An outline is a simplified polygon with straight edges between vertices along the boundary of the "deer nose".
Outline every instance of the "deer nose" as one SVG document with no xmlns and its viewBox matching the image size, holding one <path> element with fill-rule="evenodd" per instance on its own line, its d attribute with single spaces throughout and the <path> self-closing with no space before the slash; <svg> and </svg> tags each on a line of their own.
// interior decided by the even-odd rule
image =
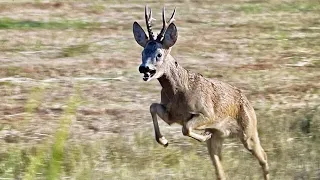
<svg viewBox="0 0 320 180">
<path fill-rule="evenodd" d="M 142 64 L 139 68 L 139 72 L 142 73 L 146 73 L 150 71 L 149 67 L 148 66 L 144 66 Z"/>
</svg>

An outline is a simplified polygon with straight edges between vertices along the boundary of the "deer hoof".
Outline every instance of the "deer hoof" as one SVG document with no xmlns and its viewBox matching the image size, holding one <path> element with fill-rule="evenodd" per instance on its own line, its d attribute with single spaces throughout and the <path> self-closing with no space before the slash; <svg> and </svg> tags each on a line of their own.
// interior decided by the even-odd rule
<svg viewBox="0 0 320 180">
<path fill-rule="evenodd" d="M 158 139 L 158 142 L 164 146 L 165 147 L 169 146 L 168 145 L 168 142 L 166 138 L 164 137 L 162 137 Z"/>
<path fill-rule="evenodd" d="M 212 136 L 213 135 L 209 132 L 205 132 L 203 135 L 204 137 L 203 141 L 205 141 L 209 140 Z"/>
</svg>

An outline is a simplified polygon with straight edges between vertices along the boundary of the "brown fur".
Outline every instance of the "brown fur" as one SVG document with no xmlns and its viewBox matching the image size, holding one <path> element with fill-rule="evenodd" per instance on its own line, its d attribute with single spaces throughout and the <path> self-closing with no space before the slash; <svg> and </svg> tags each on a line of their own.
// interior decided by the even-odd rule
<svg viewBox="0 0 320 180">
<path fill-rule="evenodd" d="M 215 80 L 209 80 L 199 74 L 193 73 L 185 69 L 174 62 L 176 62 L 171 55 L 167 55 L 166 62 L 168 66 L 163 76 L 158 79 L 162 87 L 161 94 L 161 105 L 165 107 L 165 113 L 160 115 L 168 124 L 177 123 L 183 126 L 195 115 L 201 115 L 194 129 L 203 129 L 212 134 L 212 136 L 208 141 L 208 149 L 215 166 L 218 179 L 226 179 L 220 162 L 222 142 L 225 137 L 234 136 L 239 137 L 247 149 L 253 153 L 258 159 L 263 169 L 265 179 L 268 179 L 268 167 L 266 155 L 260 144 L 257 131 L 257 127 L 256 116 L 253 109 L 245 95 L 237 88 L 228 84 Z M 161 138 L 162 134 L 157 136 Z"/>
<path fill-rule="evenodd" d="M 223 139 L 227 137 L 235 136 L 239 138 L 247 149 L 258 159 L 263 171 L 264 179 L 268 180 L 269 176 L 267 158 L 266 154 L 260 144 L 257 129 L 257 122 L 254 110 L 245 96 L 239 89 L 226 83 L 216 80 L 211 80 L 207 79 L 200 74 L 194 73 L 187 70 L 180 66 L 174 58 L 170 55 L 170 51 L 177 37 L 176 26 L 171 22 L 164 36 L 164 41 L 172 46 L 166 46 L 160 41 L 155 41 L 152 39 L 139 38 L 145 36 L 142 28 L 135 23 L 134 32 L 137 42 L 144 47 L 142 65 L 144 67 L 152 68 L 155 74 L 162 87 L 161 94 L 161 103 L 155 103 L 151 104 L 150 109 L 154 125 L 156 140 L 162 145 L 167 146 L 168 142 L 161 134 L 158 124 L 157 115 L 168 124 L 177 123 L 182 125 L 182 133 L 199 141 L 206 141 L 209 153 L 215 167 L 218 179 L 226 179 L 221 162 L 221 154 Z M 204 134 L 198 134 L 193 130 L 204 130 Z M 163 53 L 161 57 L 155 58 L 159 53 Z M 155 45 L 158 48 L 152 49 Z"/>
</svg>

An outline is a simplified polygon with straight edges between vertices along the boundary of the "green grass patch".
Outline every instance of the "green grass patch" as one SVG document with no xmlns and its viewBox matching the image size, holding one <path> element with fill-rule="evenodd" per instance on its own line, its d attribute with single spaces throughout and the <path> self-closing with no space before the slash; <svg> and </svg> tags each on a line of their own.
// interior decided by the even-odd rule
<svg viewBox="0 0 320 180">
<path fill-rule="evenodd" d="M 88 22 L 78 21 L 63 20 L 61 21 L 50 21 L 44 22 L 44 21 L 24 20 L 19 20 L 8 18 L 0 18 L 0 29 L 79 29 L 94 28 L 99 26 L 99 23 Z"/>
<path fill-rule="evenodd" d="M 69 135 L 69 131 L 71 124 L 76 112 L 76 110 L 80 103 L 80 98 L 77 94 L 76 96 L 72 96 L 69 100 L 67 104 L 67 107 L 65 111 L 60 120 L 60 126 L 57 131 L 54 137 L 54 143 L 52 146 L 51 158 L 49 159 L 47 172 L 47 179 L 51 180 L 58 179 L 61 175 L 64 156 L 65 143 Z"/>
<path fill-rule="evenodd" d="M 1 83 L 0 81 L 0 86 L 2 86 L 11 87 L 15 85 L 11 82 L 7 81 L 2 81 Z"/>
<path fill-rule="evenodd" d="M 62 57 L 72 57 L 87 53 L 89 52 L 90 45 L 88 44 L 80 44 L 76 45 L 73 45 L 63 48 L 61 53 Z"/>
<path fill-rule="evenodd" d="M 22 68 L 17 66 L 8 66 L 10 67 L 0 68 L 3 69 L 4 75 L 4 76 L 8 76 L 8 77 L 17 75 L 21 73 L 22 72 Z"/>
<path fill-rule="evenodd" d="M 88 7 L 89 11 L 96 14 L 102 14 L 105 10 L 106 9 L 104 5 L 100 3 L 94 3 Z"/>
<path fill-rule="evenodd" d="M 47 152 L 46 152 L 48 148 L 48 142 L 45 143 L 40 145 L 35 148 L 36 150 L 36 151 L 32 156 L 31 153 L 28 157 L 29 162 L 28 165 L 25 170 L 26 170 L 25 174 L 23 179 L 26 180 L 32 180 L 36 178 L 37 174 L 37 173 L 44 165 L 45 155 L 46 157 Z"/>
<path fill-rule="evenodd" d="M 58 179 L 61 175 L 61 173 L 64 159 L 69 159 L 64 157 L 64 151 L 70 128 L 72 120 L 75 114 L 77 108 L 80 102 L 79 94 L 75 94 L 77 95 L 71 96 L 67 103 L 67 106 L 60 120 L 60 125 L 56 133 L 55 133 L 52 146 L 50 145 L 48 140 L 44 143 L 39 145 L 35 148 L 37 152 L 32 155 L 28 155 L 29 161 L 28 165 L 26 168 L 24 176 L 24 179 L 28 180 L 32 180 L 36 178 L 38 173 L 42 171 L 46 174 L 46 179 Z M 45 159 L 48 157 L 49 155 L 49 159 Z"/>
<path fill-rule="evenodd" d="M 230 8 L 234 11 L 245 12 L 243 13 L 250 14 L 255 14 L 260 13 L 266 10 L 265 4 L 257 3 L 246 3 L 244 4 L 238 5 L 234 5 Z"/>
<path fill-rule="evenodd" d="M 236 4 L 231 4 L 227 6 L 230 10 L 237 12 L 242 12 L 246 14 L 255 14 L 271 12 L 289 12 L 293 13 L 300 12 L 315 12 L 320 10 L 320 5 L 319 1 L 314 0 L 310 0 L 308 1 L 300 1 L 280 2 L 267 3 L 263 2 L 251 2 Z"/>
<path fill-rule="evenodd" d="M 320 5 L 319 1 L 315 0 L 309 0 L 307 1 L 301 1 L 285 2 L 281 2 L 276 4 L 272 4 L 272 6 L 270 6 L 270 8 L 272 11 L 276 11 L 293 12 L 316 12 L 320 10 Z"/>
<path fill-rule="evenodd" d="M 22 152 L 21 150 L 17 148 L 14 148 L 9 151 L 11 152 L 1 152 L 0 155 L 0 178 L 14 179 L 19 177 L 18 176 L 20 173 L 21 175 L 21 170 L 23 167 L 25 163 L 22 159 Z"/>
<path fill-rule="evenodd" d="M 25 111 L 28 113 L 33 114 L 35 111 L 40 105 L 44 94 L 44 90 L 46 90 L 42 87 L 33 87 L 30 91 L 29 97 L 25 105 Z"/>
</svg>

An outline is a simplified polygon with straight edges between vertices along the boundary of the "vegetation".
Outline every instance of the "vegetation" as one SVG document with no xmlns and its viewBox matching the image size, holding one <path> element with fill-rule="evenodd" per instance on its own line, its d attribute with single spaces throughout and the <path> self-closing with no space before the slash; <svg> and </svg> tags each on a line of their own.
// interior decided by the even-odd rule
<svg viewBox="0 0 320 180">
<path fill-rule="evenodd" d="M 214 176 L 214 170 L 208 155 L 205 144 L 183 136 L 178 125 L 169 126 L 159 121 L 162 132 L 170 142 L 166 149 L 157 144 L 154 138 L 151 118 L 148 109 L 150 103 L 159 101 L 160 87 L 156 81 L 143 83 L 137 70 L 141 57 L 141 49 L 134 41 L 131 28 L 134 21 L 144 24 L 143 13 L 145 4 L 141 1 L 91 1 L 83 0 L 75 2 L 67 1 L 42 2 L 32 1 L 0 2 L 0 9 L 0 57 L 0 179 L 83 179 L 210 179 Z M 172 54 L 182 66 L 211 78 L 222 80 L 242 89 L 255 107 L 258 119 L 258 129 L 262 144 L 268 155 L 270 163 L 270 174 L 272 179 L 290 180 L 295 179 L 320 179 L 320 104 L 319 100 L 320 36 L 320 6 L 318 0 L 254 1 L 166 1 L 168 11 L 177 6 L 176 22 L 179 32 L 178 42 L 172 50 Z M 223 165 L 229 179 L 261 179 L 261 169 L 253 156 L 244 149 L 241 143 L 234 139 L 226 139 L 223 152 Z M 148 4 L 153 10 L 155 18 L 160 17 L 162 3 L 150 2 Z M 161 22 L 157 20 L 154 29 L 160 27 Z"/>
<path fill-rule="evenodd" d="M 18 20 L 7 18 L 1 18 L 0 21 L 0 29 L 26 29 L 24 30 L 33 29 L 80 29 L 92 27 L 97 26 L 97 24 L 95 23 L 84 22 L 78 21 L 64 21 L 56 22 L 52 21 L 46 22 L 37 21 L 29 20 Z"/>
</svg>

